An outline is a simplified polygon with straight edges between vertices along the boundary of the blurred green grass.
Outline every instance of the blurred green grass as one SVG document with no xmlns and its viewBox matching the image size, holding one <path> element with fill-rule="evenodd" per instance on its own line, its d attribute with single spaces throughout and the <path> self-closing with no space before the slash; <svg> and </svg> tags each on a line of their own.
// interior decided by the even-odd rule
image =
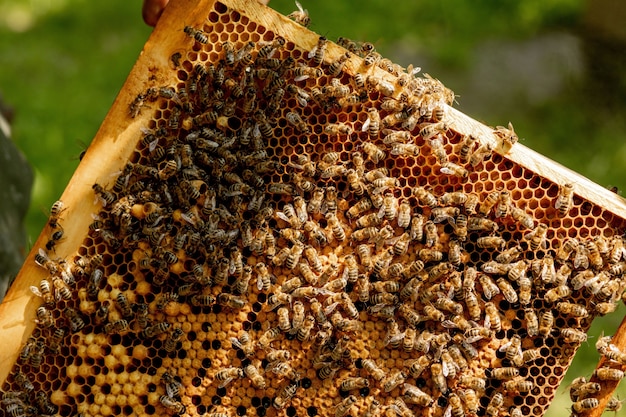
<svg viewBox="0 0 626 417">
<path fill-rule="evenodd" d="M 578 38 L 585 6 L 582 0 L 470 1 L 445 0 L 430 2 L 390 2 L 386 0 L 311 1 L 302 1 L 312 17 L 311 29 L 331 39 L 341 36 L 374 42 L 381 53 L 404 65 L 412 63 L 441 80 L 458 94 L 459 109 L 489 125 L 503 125 L 512 121 L 524 144 L 603 185 L 623 188 L 626 175 L 626 123 L 622 90 L 603 89 L 602 80 L 584 69 L 580 77 L 566 81 L 556 93 L 536 100 L 514 93 L 508 84 L 498 86 L 499 97 L 471 99 L 483 87 L 469 76 L 481 46 L 494 40 L 506 46 L 529 42 L 551 33 L 567 33 Z M 94 136 L 151 31 L 141 20 L 141 1 L 112 0 L 103 2 L 90 2 L 83 0 L 5 0 L 0 6 L 0 91 L 17 112 L 13 127 L 14 140 L 37 171 L 32 204 L 26 220 L 30 241 L 35 240 L 46 221 L 48 208 L 61 194 L 78 163 L 78 156 Z M 577 375 L 590 375 L 597 360 L 594 345 L 599 333 L 613 334 L 626 310 L 623 304 L 617 312 L 594 323 L 589 342 L 581 347 L 566 377 L 563 388 Z M 560 388 L 547 416 L 563 416 L 570 404 L 566 389 Z M 272 0 L 271 6 L 285 15 L 295 9 L 293 0 Z M 492 70 L 495 75 L 504 69 L 495 64 Z M 516 74 L 510 74 L 510 83 L 515 84 Z M 492 103 L 483 106 L 475 101 Z M 626 398 L 623 386 L 621 397 Z"/>
</svg>

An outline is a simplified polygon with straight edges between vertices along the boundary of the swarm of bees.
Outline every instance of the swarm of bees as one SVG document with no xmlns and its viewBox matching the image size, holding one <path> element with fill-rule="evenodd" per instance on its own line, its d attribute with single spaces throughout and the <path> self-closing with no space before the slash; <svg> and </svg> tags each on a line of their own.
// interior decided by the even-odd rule
<svg viewBox="0 0 626 417">
<path fill-rule="evenodd" d="M 540 387 L 558 384 L 594 316 L 612 313 L 625 285 L 623 277 L 626 253 L 622 236 L 610 227 L 588 227 L 585 233 L 558 236 L 556 223 L 582 202 L 575 197 L 574 184 L 552 184 L 553 197 L 543 193 L 541 209 L 550 212 L 551 223 L 522 197 L 514 182 L 533 173 L 517 172 L 508 180 L 493 179 L 507 168 L 506 159 L 474 137 L 460 135 L 446 120 L 446 109 L 454 100 L 454 93 L 429 76 L 417 77 L 418 68 L 403 68 L 381 57 L 372 44 L 338 39 L 346 51 L 336 59 L 328 56 L 329 41 L 322 36 L 311 50 L 300 50 L 276 34 L 271 40 L 208 42 L 214 24 L 230 14 L 220 2 L 203 28 L 181 27 L 189 47 L 207 51 L 208 61 L 173 55 L 171 61 L 186 71 L 175 85 L 150 86 L 129 104 L 129 118 L 161 108 L 139 138 L 136 153 L 111 184 L 97 183 L 92 186 L 98 209 L 83 245 L 71 260 L 53 255 L 65 206 L 57 201 L 49 214 L 50 242 L 34 259 L 48 277 L 30 289 L 43 302 L 37 310 L 37 330 L 24 346 L 15 368 L 3 389 L 2 412 L 17 417 L 36 415 L 105 415 L 156 414 L 228 416 L 259 415 L 367 415 L 500 416 L 541 415 L 551 398 Z M 594 407 L 598 386 L 579 380 L 572 395 L 574 415 Z M 68 383 L 50 383 L 44 375 L 51 366 L 67 366 Z M 626 357 L 603 338 L 601 352 L 622 365 Z M 513 147 L 518 137 L 511 126 L 494 130 L 496 135 Z M 308 13 L 297 2 L 298 10 L 290 15 L 299 25 L 309 25 Z M 598 378 L 622 378 L 614 366 L 598 372 Z M 356 74 L 343 72 L 347 61 L 360 63 Z M 99 373 L 108 373 L 104 387 L 92 386 Z M 130 395 L 123 387 L 135 381 L 138 393 Z M 120 399 L 110 402 L 106 396 L 115 390 Z M 85 394 L 84 385 L 99 393 Z"/>
</svg>

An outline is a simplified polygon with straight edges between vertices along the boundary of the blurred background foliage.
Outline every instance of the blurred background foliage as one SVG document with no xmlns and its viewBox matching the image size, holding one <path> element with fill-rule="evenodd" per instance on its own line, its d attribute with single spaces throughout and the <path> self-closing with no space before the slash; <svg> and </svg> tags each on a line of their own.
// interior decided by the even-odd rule
<svg viewBox="0 0 626 417">
<path fill-rule="evenodd" d="M 311 29 L 333 40 L 339 36 L 374 42 L 379 52 L 402 65 L 415 64 L 456 91 L 459 110 L 491 126 L 513 123 L 522 143 L 605 186 L 625 187 L 626 169 L 626 70 L 626 34 L 618 23 L 626 20 L 626 6 L 607 0 L 477 0 L 469 1 L 449 0 L 392 2 L 388 0 L 301 0 L 313 19 Z M 60 196 L 79 161 L 79 155 L 94 136 L 151 31 L 140 18 L 141 1 L 33 0 L 0 0 L 0 93 L 14 109 L 13 138 L 35 169 L 36 176 L 32 204 L 26 220 L 30 243 L 34 242 L 46 221 L 48 207 Z M 623 304 L 617 312 L 595 322 L 588 343 L 582 346 L 547 415 L 565 415 L 570 404 L 566 386 L 576 375 L 590 376 L 597 360 L 594 344 L 601 332 L 612 335 L 626 312 Z M 286 15 L 296 8 L 292 0 L 271 0 L 271 6 Z M 626 398 L 624 387 L 620 389 L 622 399 Z"/>
</svg>

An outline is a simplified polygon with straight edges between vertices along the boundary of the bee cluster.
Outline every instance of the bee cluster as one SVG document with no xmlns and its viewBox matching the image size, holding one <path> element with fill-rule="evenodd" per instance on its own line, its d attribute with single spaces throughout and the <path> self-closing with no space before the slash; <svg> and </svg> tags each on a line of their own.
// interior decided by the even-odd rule
<svg viewBox="0 0 626 417">
<path fill-rule="evenodd" d="M 153 112 L 134 153 L 112 184 L 93 184 L 100 209 L 74 259 L 56 259 L 53 253 L 63 211 L 60 201 L 50 213 L 51 242 L 35 259 L 50 275 L 32 292 L 41 297 L 36 330 L 24 347 L 3 391 L 1 414 L 16 417 L 36 415 L 209 415 L 213 417 L 276 414 L 397 416 L 434 415 L 540 416 L 545 411 L 593 317 L 612 312 L 624 288 L 625 253 L 622 221 L 574 196 L 573 184 L 558 185 L 512 163 L 473 136 L 460 135 L 447 121 L 446 110 L 455 95 L 432 77 L 416 77 L 419 69 L 403 68 L 381 57 L 370 44 L 338 39 L 347 52 L 332 60 L 326 54 L 330 42 L 321 36 L 312 50 L 304 50 L 218 2 L 202 28 L 184 27 L 189 52 L 172 54 L 170 61 L 179 81 L 176 85 L 153 86 L 139 93 L 129 106 L 130 117 Z M 493 131 L 510 148 L 518 139 L 511 125 Z M 592 408 L 594 402 L 578 393 L 573 408 L 575 414 Z M 300 6 L 293 17 L 306 25 L 308 15 Z M 354 74 L 343 70 L 348 60 L 360 66 Z"/>
</svg>

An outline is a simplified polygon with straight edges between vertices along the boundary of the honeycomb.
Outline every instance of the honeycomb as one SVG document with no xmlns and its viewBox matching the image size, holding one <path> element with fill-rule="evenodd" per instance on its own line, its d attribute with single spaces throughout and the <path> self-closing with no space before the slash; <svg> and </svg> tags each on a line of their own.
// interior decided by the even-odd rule
<svg viewBox="0 0 626 417">
<path fill-rule="evenodd" d="M 470 127 L 451 106 L 455 94 L 432 77 L 399 67 L 377 54 L 371 44 L 339 39 L 337 44 L 299 28 L 308 21 L 302 9 L 291 16 L 295 24 L 256 4 L 221 1 L 177 11 L 202 17 L 196 25 L 172 18 L 177 36 L 156 61 L 169 75 L 142 75 L 140 87 L 113 106 L 123 109 L 124 123 L 133 126 L 128 153 L 96 180 L 80 182 L 88 225 L 80 231 L 65 198 L 56 203 L 39 245 L 31 256 L 32 286 L 22 285 L 31 303 L 34 330 L 23 334 L 2 388 L 1 415 L 86 415 L 334 416 L 543 416 L 594 317 L 612 312 L 624 289 L 624 217 L 594 201 L 581 177 L 549 175 L 562 168 L 533 157 L 521 163 L 519 155 L 532 155 L 519 144 L 512 127 Z M 574 413 L 583 414 L 597 402 L 575 403 Z M 79 244 L 67 250 L 72 232 L 80 236 Z M 82 164 L 96 160 L 91 151 Z M 116 157 L 102 155 L 101 165 Z M 621 365 L 611 362 L 608 369 L 620 370 Z"/>
</svg>

